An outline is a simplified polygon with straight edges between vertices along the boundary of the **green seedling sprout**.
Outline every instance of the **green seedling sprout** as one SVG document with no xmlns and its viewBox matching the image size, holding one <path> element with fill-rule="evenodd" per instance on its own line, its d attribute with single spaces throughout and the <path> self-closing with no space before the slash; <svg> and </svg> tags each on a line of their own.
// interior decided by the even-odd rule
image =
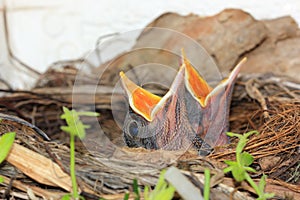
<svg viewBox="0 0 300 200">
<path fill-rule="evenodd" d="M 70 171 L 72 183 L 72 194 L 68 194 L 63 197 L 63 199 L 72 199 L 70 198 L 79 199 L 83 199 L 83 197 L 79 196 L 78 191 L 76 178 L 75 167 L 75 137 L 82 139 L 84 138 L 86 134 L 85 129 L 89 128 L 90 126 L 82 123 L 79 117 L 82 116 L 86 116 L 95 117 L 99 116 L 99 114 L 94 112 L 78 112 L 74 110 L 69 110 L 68 108 L 64 107 L 63 108 L 63 112 L 64 112 L 60 117 L 66 121 L 67 125 L 68 126 L 61 126 L 61 130 L 70 134 Z"/>
<path fill-rule="evenodd" d="M 175 189 L 174 187 L 166 182 L 164 178 L 164 173 L 165 175 L 166 170 L 163 170 L 160 175 L 157 183 L 154 190 L 150 192 L 150 187 L 148 186 L 145 187 L 143 196 L 145 200 L 156 200 L 160 199 L 165 200 L 172 200 L 173 196 L 174 198 Z M 133 182 L 133 186 L 134 200 L 140 200 L 141 198 L 140 188 L 138 187 L 138 183 L 136 179 L 134 179 Z M 130 195 L 128 194 L 130 193 L 126 193 L 124 196 L 123 200 L 128 200 Z M 103 198 L 99 199 L 102 200 L 106 200 Z"/>
<path fill-rule="evenodd" d="M 231 172 L 234 178 L 237 182 L 247 181 L 250 185 L 255 191 L 258 196 L 257 200 L 265 200 L 269 198 L 271 198 L 275 195 L 272 193 L 264 193 L 264 191 L 266 183 L 266 175 L 263 175 L 260 180 L 258 186 L 250 176 L 248 172 L 256 172 L 256 170 L 249 166 L 253 163 L 254 159 L 252 155 L 247 152 L 243 151 L 243 150 L 246 145 L 248 140 L 250 140 L 247 138 L 253 134 L 258 134 L 258 132 L 256 131 L 251 131 L 242 135 L 230 132 L 227 133 L 228 136 L 233 137 L 238 137 L 239 139 L 236 149 L 236 161 L 233 161 L 229 160 L 223 161 L 229 166 L 223 170 L 225 174 L 226 173 Z"/>
<path fill-rule="evenodd" d="M 0 163 L 1 163 L 5 160 L 9 153 L 11 148 L 12 148 L 13 142 L 14 142 L 16 133 L 14 132 L 9 132 L 7 133 L 6 133 L 0 137 Z M 0 183 L 4 182 L 4 179 L 1 175 L 0 178 Z"/>
<path fill-rule="evenodd" d="M 133 182 L 133 186 L 134 200 L 140 200 L 140 190 L 138 186 L 138 182 L 137 179 L 134 179 Z M 128 197 L 129 199 L 129 194 Z M 126 194 L 125 195 L 126 197 Z"/>
<path fill-rule="evenodd" d="M 203 197 L 204 195 L 204 200 L 209 200 L 210 194 L 210 171 L 209 169 L 205 169 L 204 172 L 205 179 L 204 184 L 204 193 Z"/>
<path fill-rule="evenodd" d="M 144 199 L 147 200 L 155 200 L 159 199 L 170 200 L 173 198 L 175 191 L 175 187 L 174 187 L 166 182 L 164 178 L 164 173 L 165 175 L 166 170 L 163 170 L 161 173 L 157 183 L 154 190 L 151 192 L 149 192 L 150 188 L 147 186 L 145 187 L 144 194 Z"/>
</svg>

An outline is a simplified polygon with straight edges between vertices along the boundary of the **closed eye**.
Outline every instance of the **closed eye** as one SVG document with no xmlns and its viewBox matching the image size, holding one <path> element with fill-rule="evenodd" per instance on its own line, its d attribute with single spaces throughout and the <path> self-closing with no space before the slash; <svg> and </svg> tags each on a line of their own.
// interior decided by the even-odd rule
<svg viewBox="0 0 300 200">
<path fill-rule="evenodd" d="M 131 121 L 128 127 L 128 131 L 131 136 L 136 137 L 138 135 L 139 131 L 139 127 L 136 121 L 132 121 L 132 123 Z"/>
</svg>

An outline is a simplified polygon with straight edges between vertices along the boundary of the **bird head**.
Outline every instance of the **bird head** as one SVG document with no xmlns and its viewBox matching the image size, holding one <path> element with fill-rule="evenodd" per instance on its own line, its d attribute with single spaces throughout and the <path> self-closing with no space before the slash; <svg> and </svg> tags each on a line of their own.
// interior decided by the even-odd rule
<svg viewBox="0 0 300 200">
<path fill-rule="evenodd" d="M 123 72 L 120 73 L 122 85 L 128 98 L 129 106 L 129 111 L 126 116 L 123 128 L 123 136 L 126 144 L 130 147 L 143 147 L 149 149 L 157 149 L 176 150 L 190 147 L 192 143 L 195 143 L 196 134 L 190 125 L 187 116 L 186 107 L 184 99 L 185 95 L 185 85 L 184 81 L 185 73 L 185 69 L 182 64 L 168 92 L 162 97 L 153 94 L 132 82 Z M 201 145 L 202 141 L 200 139 L 197 144 Z"/>
<path fill-rule="evenodd" d="M 198 135 L 208 144 L 213 147 L 219 145 L 223 145 L 229 142 L 226 133 L 228 131 L 229 123 L 229 114 L 231 98 L 234 84 L 241 68 L 243 64 L 246 60 L 246 58 L 242 59 L 234 68 L 227 78 L 224 78 L 216 87 L 212 88 L 205 80 L 196 70 L 191 64 L 183 52 L 182 55 L 182 62 L 185 67 L 185 89 L 186 87 L 185 99 L 187 107 L 187 111 L 190 124 Z M 200 115 L 197 113 L 201 113 Z"/>
</svg>

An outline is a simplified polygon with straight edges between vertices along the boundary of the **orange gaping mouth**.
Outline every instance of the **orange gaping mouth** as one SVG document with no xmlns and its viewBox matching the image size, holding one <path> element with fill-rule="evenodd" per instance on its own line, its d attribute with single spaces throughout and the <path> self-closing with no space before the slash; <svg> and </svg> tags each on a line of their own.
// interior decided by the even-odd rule
<svg viewBox="0 0 300 200">
<path fill-rule="evenodd" d="M 182 55 L 183 53 L 182 59 L 185 66 L 186 74 L 185 72 L 186 75 L 185 79 L 187 88 L 190 92 L 190 93 L 194 95 L 194 98 L 196 98 L 202 106 L 205 106 L 205 100 L 208 95 L 212 90 L 212 89 L 208 84 L 199 74 L 195 69 L 190 63 L 185 56 L 183 52 Z"/>
<path fill-rule="evenodd" d="M 166 99 L 176 91 L 176 85 L 184 79 L 185 86 L 187 90 L 199 103 L 202 107 L 206 107 L 208 103 L 208 99 L 215 95 L 219 93 L 220 90 L 225 90 L 227 87 L 232 85 L 236 78 L 239 72 L 242 65 L 246 60 L 245 58 L 237 65 L 231 73 L 229 77 L 221 81 L 215 88 L 211 88 L 208 84 L 200 75 L 185 56 L 184 52 L 182 52 L 182 64 L 173 82 L 169 91 L 164 97 L 160 97 L 148 91 L 137 85 L 133 82 L 126 76 L 124 72 L 120 72 L 120 74 L 122 85 L 127 95 L 130 106 L 135 112 L 142 116 L 148 121 L 152 121 L 157 111 L 162 108 Z"/>
<path fill-rule="evenodd" d="M 139 114 L 149 121 L 152 121 L 151 114 L 156 105 L 160 102 L 161 99 L 162 98 L 146 90 L 132 82 L 124 73 L 125 72 L 120 72 L 120 74 L 123 86 L 124 87 L 128 97 L 129 97 L 129 102 L 132 109 Z"/>
</svg>

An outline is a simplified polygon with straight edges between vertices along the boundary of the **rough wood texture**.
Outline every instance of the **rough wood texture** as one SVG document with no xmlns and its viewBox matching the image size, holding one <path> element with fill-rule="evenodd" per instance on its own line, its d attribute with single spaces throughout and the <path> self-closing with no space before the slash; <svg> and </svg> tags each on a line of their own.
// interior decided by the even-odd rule
<svg viewBox="0 0 300 200">
<path fill-rule="evenodd" d="M 168 13 L 161 16 L 148 25 L 150 27 L 161 27 L 173 29 L 189 36 L 204 46 L 204 47 L 214 59 L 222 71 L 233 67 L 238 60 L 245 52 L 249 51 L 259 45 L 267 36 L 267 30 L 263 22 L 255 20 L 251 15 L 241 10 L 227 9 L 217 15 L 205 18 L 193 15 L 183 16 L 173 13 Z M 151 37 L 151 33 L 147 33 L 139 38 L 137 45 L 149 41 L 154 41 Z M 163 42 L 161 48 L 165 47 Z"/>
<path fill-rule="evenodd" d="M 45 157 L 18 144 L 14 144 L 11 150 L 9 155 L 6 160 L 28 176 L 42 184 L 53 186 L 59 186 L 67 191 L 71 192 L 72 186 L 71 179 L 69 175 L 62 171 L 60 167 L 50 159 Z"/>
<path fill-rule="evenodd" d="M 241 10 L 228 9 L 214 16 L 203 18 L 193 15 L 183 16 L 173 13 L 168 13 L 161 16 L 148 25 L 150 27 L 161 27 L 173 29 L 183 33 L 191 37 L 203 45 L 214 59 L 221 70 L 228 72 L 241 57 L 248 56 L 248 61 L 241 71 L 253 73 L 270 72 L 282 75 L 288 75 L 299 80 L 300 66 L 300 31 L 296 21 L 289 16 L 271 20 L 256 20 L 249 14 Z M 154 40 L 149 33 L 145 36 L 142 35 L 137 44 Z M 161 47 L 164 48 L 164 43 Z"/>
<path fill-rule="evenodd" d="M 149 24 L 147 27 L 155 27 L 171 29 L 187 35 L 202 45 L 213 58 L 223 75 L 228 73 L 241 58 L 248 57 L 248 61 L 243 68 L 241 72 L 250 73 L 257 73 L 272 72 L 279 75 L 287 75 L 299 80 L 300 66 L 300 30 L 295 20 L 288 16 L 270 20 L 255 20 L 249 13 L 236 9 L 227 9 L 216 15 L 208 17 L 202 17 L 192 14 L 184 16 L 174 13 L 167 13 L 162 15 Z M 133 54 L 123 59 L 115 60 L 113 64 L 115 67 L 111 68 L 110 72 L 116 72 L 122 67 L 126 70 L 150 60 L 173 67 L 178 65 L 178 60 L 174 59 L 172 54 L 164 52 L 163 50 L 171 50 L 176 53 L 184 46 L 178 41 L 176 37 L 170 37 L 170 33 L 157 32 L 157 30 L 145 29 L 139 37 L 133 48 L 146 47 L 153 47 L 160 48 L 160 51 L 149 52 L 150 50 L 139 51 L 139 54 Z M 200 68 L 207 68 L 201 71 L 207 79 L 211 78 L 210 71 L 205 72 L 211 66 L 202 60 Z M 200 55 L 193 55 L 193 48 L 186 49 L 188 58 L 197 58 L 201 60 Z M 195 59 L 195 66 L 199 65 Z M 163 56 L 158 56 L 162 53 L 166 54 Z M 171 80 L 174 77 L 169 74 Z M 158 71 L 156 75 L 161 75 Z"/>
</svg>

